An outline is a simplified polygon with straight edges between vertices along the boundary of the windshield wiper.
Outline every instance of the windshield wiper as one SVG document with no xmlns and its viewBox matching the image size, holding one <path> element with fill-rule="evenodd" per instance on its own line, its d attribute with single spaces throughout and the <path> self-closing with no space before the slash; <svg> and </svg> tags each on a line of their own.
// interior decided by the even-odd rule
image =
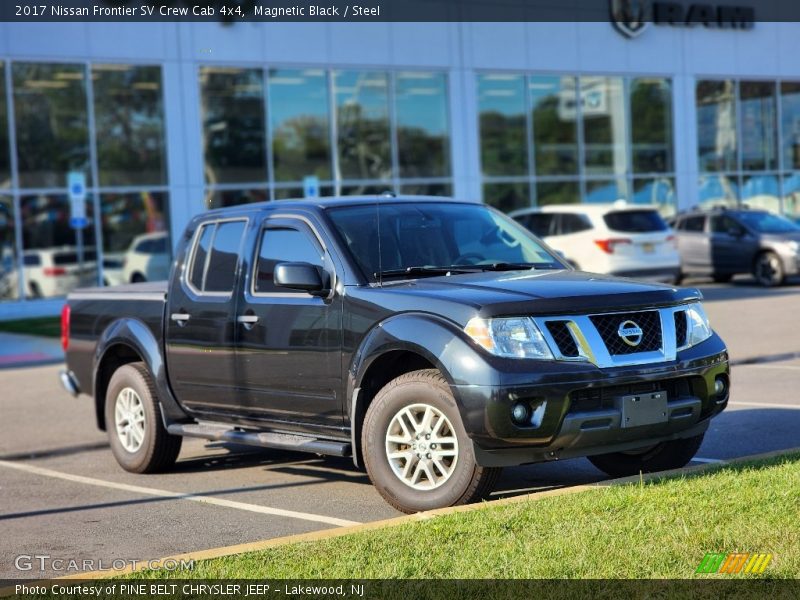
<svg viewBox="0 0 800 600">
<path fill-rule="evenodd" d="M 496 262 L 498 263 L 494 263 L 483 265 L 477 265 L 482 271 L 500 271 L 523 270 L 532 270 L 544 267 L 544 265 L 536 265 L 531 263 Z"/>
<path fill-rule="evenodd" d="M 434 276 L 441 275 L 480 272 L 483 267 L 473 266 L 449 266 L 445 267 L 435 266 L 413 266 L 400 269 L 391 269 L 373 273 L 374 278 L 385 277 L 407 276 L 416 275 L 427 275 Z"/>
</svg>

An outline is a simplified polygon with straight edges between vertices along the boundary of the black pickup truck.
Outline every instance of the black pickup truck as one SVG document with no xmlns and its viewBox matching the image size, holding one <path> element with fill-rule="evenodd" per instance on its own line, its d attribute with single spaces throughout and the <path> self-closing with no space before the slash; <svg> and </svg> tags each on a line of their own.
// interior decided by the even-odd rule
<svg viewBox="0 0 800 600">
<path fill-rule="evenodd" d="M 68 366 L 60 378 L 69 392 L 93 397 L 98 427 L 108 431 L 112 451 L 123 469 L 139 473 L 168 469 L 177 459 L 183 436 L 352 457 L 391 505 L 408 512 L 469 502 L 488 495 L 502 467 L 583 456 L 612 476 L 682 467 L 694 456 L 712 417 L 724 409 L 729 396 L 728 356 L 724 343 L 710 328 L 697 291 L 576 272 L 524 228 L 485 205 L 432 198 L 383 198 L 370 197 L 254 204 L 205 212 L 192 220 L 179 242 L 169 281 L 77 290 L 70 295 L 61 317 Z"/>
</svg>

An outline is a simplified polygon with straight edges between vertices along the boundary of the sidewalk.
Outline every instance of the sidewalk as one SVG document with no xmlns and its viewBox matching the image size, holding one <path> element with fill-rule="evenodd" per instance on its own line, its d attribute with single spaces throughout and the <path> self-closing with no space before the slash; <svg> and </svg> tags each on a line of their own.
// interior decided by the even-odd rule
<svg viewBox="0 0 800 600">
<path fill-rule="evenodd" d="M 55 338 L 42 337 L 19 334 L 0 332 L 0 369 L 20 367 L 63 362 L 64 356 L 59 339 Z"/>
</svg>

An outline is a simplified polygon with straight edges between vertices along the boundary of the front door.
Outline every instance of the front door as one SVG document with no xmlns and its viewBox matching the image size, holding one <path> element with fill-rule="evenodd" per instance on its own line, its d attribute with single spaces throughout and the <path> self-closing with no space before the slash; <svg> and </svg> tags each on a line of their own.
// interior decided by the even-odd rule
<svg viewBox="0 0 800 600">
<path fill-rule="evenodd" d="M 283 262 L 304 262 L 319 266 L 334 287 L 335 270 L 332 256 L 312 225 L 302 217 L 283 216 L 270 218 L 263 224 L 258 234 L 238 310 L 237 372 L 248 410 L 258 418 L 282 422 L 289 426 L 307 424 L 342 427 L 341 324 L 342 298 L 335 291 L 326 297 L 316 297 L 305 292 L 275 286 L 273 276 L 276 265 Z"/>
</svg>

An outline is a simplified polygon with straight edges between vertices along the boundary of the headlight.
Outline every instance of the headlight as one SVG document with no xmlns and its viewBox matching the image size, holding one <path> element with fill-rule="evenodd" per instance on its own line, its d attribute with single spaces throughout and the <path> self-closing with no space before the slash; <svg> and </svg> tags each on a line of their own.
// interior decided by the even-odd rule
<svg viewBox="0 0 800 600">
<path fill-rule="evenodd" d="M 686 310 L 687 330 L 686 347 L 690 347 L 700 343 L 711 337 L 712 333 L 708 318 L 705 312 L 699 303 L 691 306 Z"/>
<path fill-rule="evenodd" d="M 486 319 L 475 317 L 469 321 L 464 330 L 467 335 L 486 350 L 497 356 L 513 358 L 546 359 L 553 359 L 553 355 L 539 329 L 531 319 L 523 317 Z"/>
</svg>

